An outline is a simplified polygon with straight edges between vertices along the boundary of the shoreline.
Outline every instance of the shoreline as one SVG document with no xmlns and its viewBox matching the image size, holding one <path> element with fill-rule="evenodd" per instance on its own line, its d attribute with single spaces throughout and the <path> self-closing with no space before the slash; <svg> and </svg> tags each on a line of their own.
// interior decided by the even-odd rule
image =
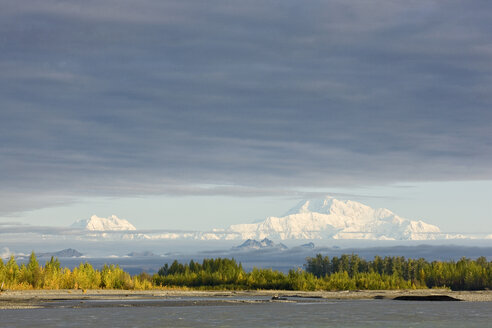
<svg viewBox="0 0 492 328">
<path fill-rule="evenodd" d="M 152 290 L 100 290 L 12 290 L 0 292 L 0 309 L 23 309 L 69 307 L 75 308 L 82 307 L 107 307 L 130 306 L 189 306 L 234 305 L 248 303 L 293 302 L 324 302 L 332 300 L 368 300 L 383 299 L 392 300 L 398 297 L 409 297 L 444 296 L 467 302 L 492 302 L 492 291 L 451 291 L 447 289 L 388 290 L 327 291 L 297 291 L 275 290 L 223 291 Z"/>
</svg>

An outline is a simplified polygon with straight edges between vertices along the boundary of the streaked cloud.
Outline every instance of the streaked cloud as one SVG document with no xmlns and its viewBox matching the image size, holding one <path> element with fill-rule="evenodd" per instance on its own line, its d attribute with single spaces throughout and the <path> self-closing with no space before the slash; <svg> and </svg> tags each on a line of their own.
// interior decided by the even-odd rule
<svg viewBox="0 0 492 328">
<path fill-rule="evenodd" d="M 288 195 L 308 189 L 418 181 L 485 180 L 492 179 L 492 91 L 491 2 L 423 1 L 395 2 L 379 1 L 247 2 L 213 1 L 111 1 L 28 1 L 0 1 L 0 90 L 0 209 L 5 214 L 76 201 L 80 196 L 109 196 L 163 194 L 218 194 L 246 196 L 250 193 Z"/>
</svg>

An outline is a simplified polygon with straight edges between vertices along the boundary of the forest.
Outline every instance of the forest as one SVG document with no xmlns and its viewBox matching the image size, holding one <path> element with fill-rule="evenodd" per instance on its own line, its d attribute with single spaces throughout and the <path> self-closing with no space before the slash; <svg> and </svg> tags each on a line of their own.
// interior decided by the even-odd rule
<svg viewBox="0 0 492 328">
<path fill-rule="evenodd" d="M 33 251 L 27 263 L 19 266 L 13 256 L 6 262 L 0 259 L 0 286 L 2 290 L 11 289 L 133 289 L 137 290 L 175 288 L 235 290 L 300 290 L 304 291 L 325 290 L 369 290 L 435 288 L 449 288 L 453 290 L 483 290 L 492 288 L 492 264 L 484 256 L 474 260 L 463 258 L 458 261 L 437 261 L 429 262 L 424 259 L 406 259 L 402 257 L 375 257 L 370 262 L 354 254 L 331 258 L 320 254 L 307 258 L 304 268 L 295 268 L 286 273 L 270 269 L 254 268 L 248 272 L 244 270 L 241 264 L 232 259 L 225 258 L 205 259 L 200 263 L 192 260 L 188 263 L 180 263 L 176 261 L 170 264 L 164 264 L 157 273 L 152 275 L 145 273 L 132 276 L 118 266 L 105 264 L 100 270 L 85 262 L 72 269 L 60 266 L 58 259 L 52 257 L 44 266 L 39 263 Z"/>
<path fill-rule="evenodd" d="M 418 259 L 406 259 L 403 257 L 383 257 L 375 256 L 372 261 L 367 261 L 354 254 L 330 258 L 319 254 L 315 257 L 307 258 L 305 266 L 306 271 L 321 279 L 331 276 L 338 273 L 346 273 L 349 278 L 356 278 L 361 275 L 372 274 L 381 277 L 395 277 L 395 279 L 401 279 L 410 283 L 417 288 L 436 288 L 447 287 L 453 290 L 483 290 L 492 288 L 492 262 L 488 262 L 485 257 L 480 257 L 475 260 L 462 258 L 458 261 L 437 261 L 429 262 L 422 258 Z"/>
</svg>

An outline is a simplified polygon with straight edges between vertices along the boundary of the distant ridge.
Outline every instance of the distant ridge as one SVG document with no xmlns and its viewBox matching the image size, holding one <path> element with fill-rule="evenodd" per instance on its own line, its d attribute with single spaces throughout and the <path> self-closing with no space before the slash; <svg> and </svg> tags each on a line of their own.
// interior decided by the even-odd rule
<svg viewBox="0 0 492 328">
<path fill-rule="evenodd" d="M 154 257 L 159 256 L 150 251 L 144 251 L 142 252 L 132 252 L 127 254 L 127 256 L 132 257 Z"/>
<path fill-rule="evenodd" d="M 66 249 L 64 249 L 60 251 L 55 252 L 51 252 L 41 253 L 35 254 L 39 257 L 51 257 L 64 258 L 79 257 L 83 256 L 83 254 L 74 249 L 70 248 Z"/>
<path fill-rule="evenodd" d="M 251 239 L 246 240 L 245 242 L 238 246 L 232 248 L 235 250 L 248 250 L 269 249 L 285 250 L 289 248 L 285 245 L 281 243 L 276 244 L 271 240 L 264 238 L 263 240 L 259 241 Z"/>
<path fill-rule="evenodd" d="M 315 244 L 312 242 L 308 242 L 310 243 L 302 244 L 300 247 L 311 249 L 314 249 L 315 248 Z"/>
</svg>

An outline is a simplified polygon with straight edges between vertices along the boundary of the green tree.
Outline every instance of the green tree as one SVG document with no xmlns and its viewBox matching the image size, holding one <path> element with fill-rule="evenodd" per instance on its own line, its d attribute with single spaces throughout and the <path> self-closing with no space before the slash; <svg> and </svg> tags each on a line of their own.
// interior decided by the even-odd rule
<svg viewBox="0 0 492 328">
<path fill-rule="evenodd" d="M 11 256 L 5 267 L 5 272 L 6 286 L 7 286 L 11 287 L 16 285 L 17 283 L 18 278 L 19 274 L 19 267 L 15 260 L 15 259 L 14 255 L 11 255 Z"/>
<path fill-rule="evenodd" d="M 41 273 L 42 273 L 41 268 L 38 262 L 34 251 L 32 251 L 26 268 L 27 270 L 26 275 L 27 273 L 27 281 L 33 288 L 37 288 L 41 286 L 42 282 L 42 278 Z"/>
</svg>

